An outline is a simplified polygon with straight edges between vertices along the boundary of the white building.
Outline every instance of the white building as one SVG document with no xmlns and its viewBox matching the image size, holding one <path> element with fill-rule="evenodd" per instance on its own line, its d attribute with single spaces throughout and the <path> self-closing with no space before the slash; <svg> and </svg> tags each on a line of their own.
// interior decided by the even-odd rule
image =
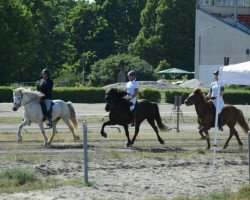
<svg viewBox="0 0 250 200">
<path fill-rule="evenodd" d="M 250 60 L 250 0 L 200 0 L 197 2 L 196 15 L 195 46 L 195 78 L 206 83 L 211 83 L 213 79 L 213 71 L 219 66 L 224 65 L 224 57 L 229 57 L 229 64 L 234 64 Z"/>
</svg>

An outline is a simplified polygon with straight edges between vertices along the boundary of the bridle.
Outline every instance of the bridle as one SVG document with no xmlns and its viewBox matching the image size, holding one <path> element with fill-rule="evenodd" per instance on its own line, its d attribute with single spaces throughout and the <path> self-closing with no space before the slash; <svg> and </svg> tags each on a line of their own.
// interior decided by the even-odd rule
<svg viewBox="0 0 250 200">
<path fill-rule="evenodd" d="M 23 96 L 23 94 L 20 90 L 19 92 L 21 97 L 19 103 L 13 103 L 16 107 L 17 105 L 17 109 L 18 108 L 27 104 L 33 101 L 35 99 L 33 98 L 22 104 Z"/>
</svg>

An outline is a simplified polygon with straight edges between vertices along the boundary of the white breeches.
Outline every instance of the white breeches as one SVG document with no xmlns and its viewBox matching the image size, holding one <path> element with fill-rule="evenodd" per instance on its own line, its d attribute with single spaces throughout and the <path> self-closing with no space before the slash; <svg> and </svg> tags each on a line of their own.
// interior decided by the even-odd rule
<svg viewBox="0 0 250 200">
<path fill-rule="evenodd" d="M 219 101 L 218 114 L 221 112 L 224 106 L 224 102 L 222 98 L 220 98 Z M 213 99 L 213 103 L 215 107 L 216 109 L 217 107 L 217 99 L 215 99 L 214 101 Z"/>
<path fill-rule="evenodd" d="M 131 99 L 130 102 L 134 104 L 130 106 L 130 110 L 131 112 L 134 108 L 137 100 L 135 97 Z"/>
</svg>

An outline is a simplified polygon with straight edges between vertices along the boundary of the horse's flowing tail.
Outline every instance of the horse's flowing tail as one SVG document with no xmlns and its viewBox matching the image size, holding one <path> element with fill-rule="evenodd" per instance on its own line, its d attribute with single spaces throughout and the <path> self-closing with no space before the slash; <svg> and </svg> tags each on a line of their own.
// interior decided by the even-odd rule
<svg viewBox="0 0 250 200">
<path fill-rule="evenodd" d="M 155 119 L 160 130 L 169 130 L 169 128 L 165 125 L 163 123 L 160 116 L 159 109 L 158 105 L 155 103 L 153 103 L 153 104 L 155 111 L 156 114 Z"/>
<path fill-rule="evenodd" d="M 249 127 L 245 119 L 242 111 L 240 110 L 238 110 L 240 115 L 238 122 L 241 127 L 244 131 L 246 134 L 249 130 Z"/>
<path fill-rule="evenodd" d="M 71 102 L 67 102 L 68 107 L 70 111 L 70 118 L 73 124 L 74 128 L 77 128 L 78 126 L 78 124 L 75 111 L 73 105 L 72 107 L 72 103 Z"/>
</svg>

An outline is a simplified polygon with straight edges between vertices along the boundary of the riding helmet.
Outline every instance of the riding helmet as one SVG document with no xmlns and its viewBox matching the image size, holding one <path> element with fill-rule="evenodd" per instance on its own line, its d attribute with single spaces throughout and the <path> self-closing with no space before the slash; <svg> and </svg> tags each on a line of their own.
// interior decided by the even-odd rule
<svg viewBox="0 0 250 200">
<path fill-rule="evenodd" d="M 219 74 L 219 70 L 215 70 L 214 73 L 214 75 L 218 75 Z"/>
<path fill-rule="evenodd" d="M 128 72 L 127 76 L 131 76 L 136 77 L 136 72 L 133 70 L 132 70 Z"/>
<path fill-rule="evenodd" d="M 50 70 L 47 68 L 46 68 L 42 70 L 42 74 L 45 73 L 49 75 L 50 75 Z"/>
</svg>

